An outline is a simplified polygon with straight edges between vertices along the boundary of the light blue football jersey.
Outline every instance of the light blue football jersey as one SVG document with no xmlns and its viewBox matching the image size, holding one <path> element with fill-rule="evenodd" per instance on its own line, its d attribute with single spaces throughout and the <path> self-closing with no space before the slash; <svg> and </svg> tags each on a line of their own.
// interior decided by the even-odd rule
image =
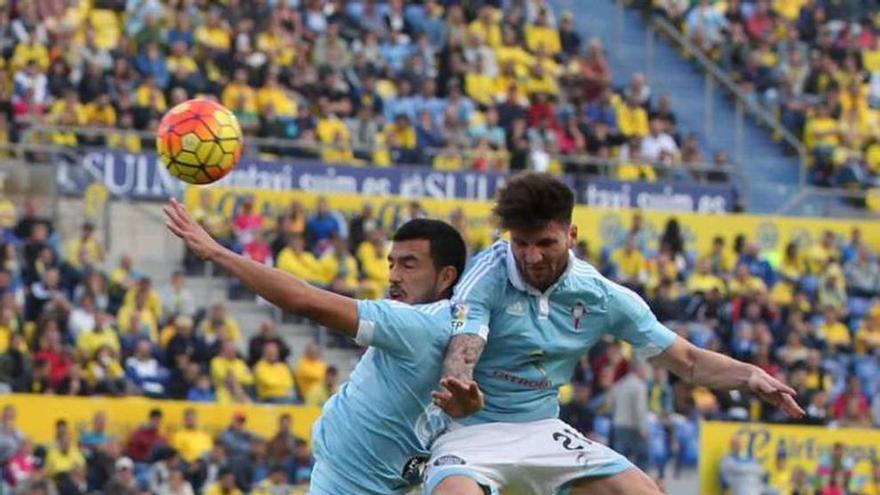
<svg viewBox="0 0 880 495">
<path fill-rule="evenodd" d="M 442 362 L 451 332 L 451 306 L 448 300 L 416 306 L 386 300 L 358 302 L 359 322 L 357 342 L 369 348 L 356 366 L 349 379 L 325 405 L 321 416 L 313 428 L 313 441 L 316 463 L 312 478 L 311 493 L 335 495 L 350 493 L 377 495 L 402 493 L 421 480 L 421 462 L 429 456 L 431 443 L 448 426 L 449 418 L 432 403 L 431 392 L 437 388 L 441 377 Z"/>
<path fill-rule="evenodd" d="M 478 334 L 488 341 L 473 374 L 485 396 L 485 409 L 459 422 L 466 425 L 490 422 L 526 422 L 558 417 L 558 388 L 570 382 L 577 360 L 605 334 L 630 342 L 639 357 L 647 358 L 662 352 L 675 340 L 676 334 L 658 322 L 646 304 L 637 294 L 605 278 L 590 264 L 570 255 L 568 267 L 557 283 L 542 293 L 526 284 L 521 277 L 508 242 L 500 241 L 475 257 L 456 288 L 453 300 L 453 334 Z"/>
</svg>

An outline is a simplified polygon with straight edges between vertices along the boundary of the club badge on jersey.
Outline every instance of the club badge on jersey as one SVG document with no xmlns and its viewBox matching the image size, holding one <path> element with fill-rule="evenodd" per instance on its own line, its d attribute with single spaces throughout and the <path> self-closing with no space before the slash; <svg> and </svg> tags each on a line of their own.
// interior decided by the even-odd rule
<svg viewBox="0 0 880 495">
<path fill-rule="evenodd" d="M 575 330 L 580 330 L 580 325 L 583 318 L 586 315 L 587 311 L 585 303 L 579 300 L 572 306 L 571 311 L 573 322 L 573 326 Z"/>
</svg>

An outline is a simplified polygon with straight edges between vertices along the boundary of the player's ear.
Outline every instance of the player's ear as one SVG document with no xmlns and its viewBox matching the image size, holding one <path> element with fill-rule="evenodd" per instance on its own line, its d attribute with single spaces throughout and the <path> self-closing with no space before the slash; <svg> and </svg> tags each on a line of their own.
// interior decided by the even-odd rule
<svg viewBox="0 0 880 495">
<path fill-rule="evenodd" d="M 451 291 L 459 275 L 457 269 L 451 265 L 447 265 L 438 271 L 438 285 L 439 293 L 444 294 Z"/>
<path fill-rule="evenodd" d="M 578 230 L 577 225 L 573 224 L 569 225 L 567 240 L 569 249 L 573 249 L 577 242 Z"/>
</svg>

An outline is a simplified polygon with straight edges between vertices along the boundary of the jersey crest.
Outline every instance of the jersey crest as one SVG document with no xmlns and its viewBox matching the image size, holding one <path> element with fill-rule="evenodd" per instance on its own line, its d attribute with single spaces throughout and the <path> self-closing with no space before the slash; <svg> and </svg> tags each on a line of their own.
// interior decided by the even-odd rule
<svg viewBox="0 0 880 495">
<path fill-rule="evenodd" d="M 587 313 L 587 307 L 585 303 L 581 300 L 577 300 L 572 306 L 571 311 L 573 326 L 575 330 L 580 330 L 580 326 L 582 321 Z"/>
</svg>

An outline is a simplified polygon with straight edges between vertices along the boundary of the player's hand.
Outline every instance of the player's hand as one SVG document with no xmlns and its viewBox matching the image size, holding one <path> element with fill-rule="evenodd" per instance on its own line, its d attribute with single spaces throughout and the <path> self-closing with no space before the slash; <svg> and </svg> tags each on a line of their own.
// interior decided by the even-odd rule
<svg viewBox="0 0 880 495">
<path fill-rule="evenodd" d="M 460 418 L 468 416 L 481 410 L 484 404 L 484 397 L 476 382 L 472 380 L 463 381 L 453 377 L 449 377 L 441 379 L 441 390 L 432 392 L 433 401 L 439 407 L 448 415 L 453 418 Z"/>
<path fill-rule="evenodd" d="M 166 225 L 169 230 L 184 241 L 188 248 L 201 258 L 209 259 L 222 248 L 204 229 L 201 225 L 191 219 L 185 207 L 172 197 L 169 204 L 163 208 L 164 211 L 169 220 Z"/>
<path fill-rule="evenodd" d="M 748 389 L 753 393 L 759 396 L 762 400 L 779 408 L 788 416 L 794 418 L 799 418 L 804 416 L 805 412 L 797 403 L 795 399 L 797 394 L 795 390 L 790 387 L 757 367 L 748 378 Z"/>
</svg>

